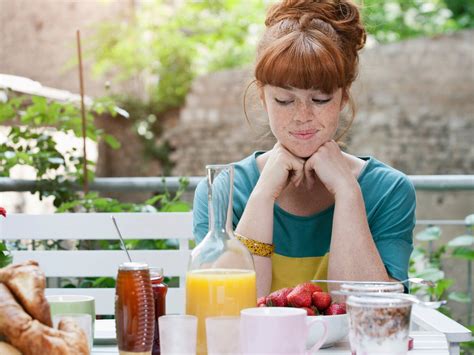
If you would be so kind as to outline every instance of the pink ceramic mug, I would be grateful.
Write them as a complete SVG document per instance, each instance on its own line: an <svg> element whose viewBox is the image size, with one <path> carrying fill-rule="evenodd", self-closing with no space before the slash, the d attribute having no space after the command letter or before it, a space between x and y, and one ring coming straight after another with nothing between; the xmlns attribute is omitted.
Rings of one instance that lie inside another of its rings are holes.
<svg viewBox="0 0 474 355"><path fill-rule="evenodd" d="M240 345L242 354L252 353L267 354L283 353L290 354L305 354L317 351L322 345L327 337L327 326L324 320L316 318L312 322L307 322L307 313L304 309L279 307L259 307L245 309L241 311L240 329ZM319 323L324 329L321 339L307 351L305 347L308 331L315 323Z"/></svg>

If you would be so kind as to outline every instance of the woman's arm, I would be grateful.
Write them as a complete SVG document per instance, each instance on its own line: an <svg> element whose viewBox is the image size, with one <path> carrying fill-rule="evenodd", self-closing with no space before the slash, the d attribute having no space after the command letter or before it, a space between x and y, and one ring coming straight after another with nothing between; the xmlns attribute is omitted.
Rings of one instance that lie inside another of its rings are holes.
<svg viewBox="0 0 474 355"><path fill-rule="evenodd" d="M272 244L273 236L273 212L274 202L273 197L268 195L257 186L250 196L243 214L236 229L236 233L255 240L265 243ZM257 296L259 297L268 295L270 293L272 278L272 265L271 258L253 255L257 277Z"/></svg>
<svg viewBox="0 0 474 355"><path fill-rule="evenodd" d="M329 258L328 275L328 279L345 280L365 280L390 281L389 277L371 234L368 224L364 202L360 188L355 178L354 184L347 186L347 189L341 189L335 193L335 207L333 221L332 237L331 241Z"/></svg>
<svg viewBox="0 0 474 355"><path fill-rule="evenodd" d="M368 225L364 202L360 188L356 178L347 163L339 147L333 140L322 145L306 163L305 170L313 170L328 190L333 194L335 201L335 206L329 258L328 279L351 280L366 280L389 281L389 277L374 241Z"/></svg>
<svg viewBox="0 0 474 355"><path fill-rule="evenodd" d="M259 179L249 198L242 216L236 228L236 232L245 237L261 242L271 244L273 243L274 205L276 200L284 188L291 182L298 186L302 181L304 177L303 171L304 165L304 160L296 157L284 148L278 142L268 154L268 158L263 168ZM272 278L272 265L271 258L253 255L257 277L257 293L258 297L265 296L269 294L271 288Z"/></svg>

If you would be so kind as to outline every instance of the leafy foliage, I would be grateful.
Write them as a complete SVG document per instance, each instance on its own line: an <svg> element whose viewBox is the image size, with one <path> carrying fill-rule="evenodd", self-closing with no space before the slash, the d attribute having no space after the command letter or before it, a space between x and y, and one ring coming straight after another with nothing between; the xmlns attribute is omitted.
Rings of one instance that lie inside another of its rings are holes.
<svg viewBox="0 0 474 355"><path fill-rule="evenodd" d="M261 30L267 1L255 0L242 1L230 0L214 0L174 2L160 0L140 2L128 20L103 23L97 28L96 35L88 52L94 59L94 70L97 75L107 72L116 73L115 82L132 78L137 79L143 78L148 99L133 98L121 95L116 97L120 106L129 111L135 123L136 131L143 140L146 152L155 159L159 160L166 171L170 172L171 164L168 158L171 149L165 142L157 147L156 138L162 134L162 114L181 106L194 78L199 75L223 69L239 67L251 63L255 52L255 44Z"/></svg>
<svg viewBox="0 0 474 355"><path fill-rule="evenodd" d="M123 212L186 212L191 210L191 206L186 202L181 199L189 184L189 180L185 178L179 179L180 185L177 192L173 194L165 188L164 192L156 195L147 200L143 203L123 203L115 199L103 197L96 193L89 193L82 197L76 200L64 203L57 209L57 212L114 212L118 213ZM110 277L89 277L78 279L65 279L61 280L63 287L73 288L76 287L115 287L115 279ZM177 241L173 240L132 240L124 241L128 250L139 249L151 250L160 249L176 249L178 245ZM94 241L82 240L78 243L77 248L83 250L91 249L108 250L117 250L122 248L119 241L102 240ZM177 279L165 279L171 286L176 284ZM60 248L60 244L56 247Z"/></svg>
<svg viewBox="0 0 474 355"><path fill-rule="evenodd" d="M462 303L467 305L467 316L464 322L472 327L472 317L473 307L472 262L474 259L474 251L472 247L474 243L474 213L465 218L466 234L461 235L454 238L445 244L435 247L434 243L439 241L442 232L440 228L436 226L432 226L425 229L416 235L415 238L422 243L428 243L428 249L421 246L417 246L411 256L410 263L410 276L419 277L436 282L436 287L412 287L411 292L416 294L422 297L426 296L432 300L438 300L447 298L451 301ZM445 278L445 274L443 270L443 260L449 257L466 261L468 271L466 288L466 292L454 292L449 290L454 283L454 280ZM474 342L462 343L463 349L469 349L474 348ZM440 308L443 313L450 315L449 304Z"/></svg>
<svg viewBox="0 0 474 355"><path fill-rule="evenodd" d="M472 2L461 0L389 0L382 2L375 0L364 0L362 10L364 20L367 26L368 32L379 42L384 43L397 41L418 36L429 36L459 29L474 27L474 6Z"/></svg>
<svg viewBox="0 0 474 355"><path fill-rule="evenodd" d="M36 187L30 192L34 193L38 192L40 199L49 196L54 196L54 206L59 206L64 202L75 199L78 195L72 190L72 180L83 181L83 172L84 160L82 156L82 152L75 147L61 151L53 135L58 132L76 137L82 137L82 120L79 108L72 103L64 103L52 102L43 97L33 96L30 101L27 97L20 96L12 98L6 102L0 103L0 123L8 121L15 124L8 130L6 144L0 145L0 176L9 177L12 169L17 166L29 166L34 169L37 182ZM87 127L86 136L93 141L97 142L102 139L113 148L118 148L120 145L114 137L105 133L94 125L94 115L105 113L116 117L114 103L106 98L95 102L86 114ZM88 175L91 180L94 176L94 162L88 160Z"/></svg>
<svg viewBox="0 0 474 355"><path fill-rule="evenodd" d="M112 198L102 197L97 193L93 192L87 194L75 200L64 203L55 210L60 213L67 212L151 212L185 212L190 211L191 207L187 202L180 200L189 184L189 180L185 178L179 178L180 185L177 192L173 195L165 186L165 191L150 198L143 203L124 203Z"/></svg>
<svg viewBox="0 0 474 355"><path fill-rule="evenodd" d="M12 261L12 257L9 252L5 244L5 243L0 241L0 268L5 266L11 263Z"/></svg>
<svg viewBox="0 0 474 355"><path fill-rule="evenodd" d="M143 2L135 11L134 16L128 21L105 23L98 28L96 40L93 50L96 59L95 72L99 74L108 71L118 72L117 80L146 75L149 86L151 101L155 102L155 106L160 112L181 105L195 75L227 68L237 67L251 62L254 54L254 45L257 33L255 24L263 24L265 3L258 0L241 1L229 0L185 2L175 5L165 1Z"/></svg>

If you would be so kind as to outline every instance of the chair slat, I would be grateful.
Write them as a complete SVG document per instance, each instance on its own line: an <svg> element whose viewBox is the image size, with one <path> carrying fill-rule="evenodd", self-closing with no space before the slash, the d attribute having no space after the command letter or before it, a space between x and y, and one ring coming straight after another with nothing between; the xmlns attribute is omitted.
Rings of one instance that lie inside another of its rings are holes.
<svg viewBox="0 0 474 355"><path fill-rule="evenodd" d="M190 251L188 244L192 237L192 212L165 213L75 213L53 214L47 215L9 214L7 218L0 218L0 240L16 240L20 239L51 240L69 239L74 240L117 240L117 234L110 216L115 217L125 239L179 239L178 250L130 250L132 260L145 262L152 266L162 266L166 276L180 276L180 288L170 288L167 297L167 313L184 313L185 289L184 278L187 268ZM120 250L66 250L56 251L31 250L27 251L12 251L14 264L30 259L37 260L47 277L99 277L103 276L116 277L119 264L128 260L125 253ZM97 314L114 315L114 289L86 288L48 288L46 294L82 294L95 296Z"/></svg>
<svg viewBox="0 0 474 355"><path fill-rule="evenodd" d="M115 216L124 239L192 239L192 212L162 212L160 213L69 213L42 215L10 214L4 219L0 219L0 239L9 240L27 239L44 240L50 239L54 240L63 239L95 240L100 239L117 240L117 233L110 216Z"/></svg>
<svg viewBox="0 0 474 355"><path fill-rule="evenodd" d="M37 261L47 277L85 277L106 276L115 277L117 274L118 266L122 263L128 261L125 253L120 250L107 251L89 250L74 250L72 251L12 251L13 258L13 262L16 263L31 259ZM163 267L166 276L182 276L186 273L190 251L170 250L131 250L130 255L133 261L145 262L151 266Z"/></svg>
<svg viewBox="0 0 474 355"><path fill-rule="evenodd" d="M412 310L412 320L417 324L427 329L434 330L445 334L447 340L451 343L458 343L472 340L472 336L471 331L462 325L438 311L417 305L413 305Z"/></svg>
<svg viewBox="0 0 474 355"><path fill-rule="evenodd" d="M48 288L46 291L46 295L86 295L93 296L95 299L96 315L114 315L115 309L114 311L115 288ZM177 313L184 314L185 294L183 289L179 288L168 288L166 310L167 314Z"/></svg>

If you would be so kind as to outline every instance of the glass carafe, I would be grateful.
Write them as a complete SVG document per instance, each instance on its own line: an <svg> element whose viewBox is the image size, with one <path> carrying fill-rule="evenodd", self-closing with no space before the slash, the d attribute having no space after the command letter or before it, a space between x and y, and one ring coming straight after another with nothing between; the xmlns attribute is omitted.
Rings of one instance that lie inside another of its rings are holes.
<svg viewBox="0 0 474 355"><path fill-rule="evenodd" d="M233 177L234 171L232 165L207 165L209 231L200 244L192 251L186 279L186 313L198 316L198 331L197 354L206 354L207 350L206 342L205 319L211 316L240 316L240 309L256 307L256 277L253 259L247 248L234 237L232 226L232 207Z"/></svg>

